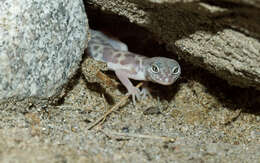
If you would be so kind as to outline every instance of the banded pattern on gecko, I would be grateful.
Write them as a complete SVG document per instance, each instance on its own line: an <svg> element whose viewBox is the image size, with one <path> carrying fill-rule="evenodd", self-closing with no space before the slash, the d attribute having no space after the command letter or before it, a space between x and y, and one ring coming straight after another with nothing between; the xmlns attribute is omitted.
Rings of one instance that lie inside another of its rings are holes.
<svg viewBox="0 0 260 163"><path fill-rule="evenodd" d="M141 95L144 97L150 92L144 87L141 91L133 85L129 79L139 80L146 81L150 81L164 85L170 85L174 83L179 77L181 73L181 68L177 61L173 59L162 57L154 57L150 58L133 53L128 51L127 45L117 40L110 38L102 32L94 30L90 30L91 34L91 38L88 44L87 52L91 56L96 60L101 61L107 63L108 69L115 71L116 75L121 82L127 89L129 94L131 94L135 105L135 98L140 99Z"/></svg>

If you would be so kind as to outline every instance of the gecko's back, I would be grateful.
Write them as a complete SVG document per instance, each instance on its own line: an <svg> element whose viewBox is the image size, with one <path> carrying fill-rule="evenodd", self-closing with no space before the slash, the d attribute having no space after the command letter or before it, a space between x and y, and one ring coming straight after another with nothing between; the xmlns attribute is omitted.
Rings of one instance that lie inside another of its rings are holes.
<svg viewBox="0 0 260 163"><path fill-rule="evenodd" d="M108 52L105 54L112 55L113 55L115 51L115 50L120 51L128 51L128 50L127 46L123 43L114 39L109 38L109 37L102 33L102 32L90 29L91 34L91 38L88 44L88 54L90 54L94 59L105 62L107 61L103 59L104 52Z"/></svg>
<svg viewBox="0 0 260 163"><path fill-rule="evenodd" d="M141 65L143 61L146 57L129 52L127 46L123 43L114 39L110 38L104 34L98 31L92 30L91 31L91 40L89 41L88 48L88 54L89 54L96 60L101 61L107 63L109 69L112 70L124 69L132 73L132 75L128 77L133 79L140 80L145 80L144 72Z"/></svg>

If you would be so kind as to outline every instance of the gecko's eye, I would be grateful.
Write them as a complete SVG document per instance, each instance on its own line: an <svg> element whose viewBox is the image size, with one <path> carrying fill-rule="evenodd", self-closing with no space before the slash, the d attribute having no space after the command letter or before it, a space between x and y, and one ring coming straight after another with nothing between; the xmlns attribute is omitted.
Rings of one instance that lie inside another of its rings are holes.
<svg viewBox="0 0 260 163"><path fill-rule="evenodd" d="M154 64L154 65L151 66L151 69L153 73L159 73L159 67L158 66Z"/></svg>
<svg viewBox="0 0 260 163"><path fill-rule="evenodd" d="M175 75L179 73L179 67L174 67L172 70L172 74L174 74Z"/></svg>

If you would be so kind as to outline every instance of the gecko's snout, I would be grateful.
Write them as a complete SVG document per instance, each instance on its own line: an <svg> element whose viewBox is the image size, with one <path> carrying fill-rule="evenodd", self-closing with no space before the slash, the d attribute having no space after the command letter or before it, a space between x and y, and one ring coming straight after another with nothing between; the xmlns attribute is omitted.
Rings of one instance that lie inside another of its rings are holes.
<svg viewBox="0 0 260 163"><path fill-rule="evenodd" d="M167 85L171 85L179 78L179 74L178 76L166 76L161 78L157 80L156 79L156 83L160 83L159 84L167 86Z"/></svg>

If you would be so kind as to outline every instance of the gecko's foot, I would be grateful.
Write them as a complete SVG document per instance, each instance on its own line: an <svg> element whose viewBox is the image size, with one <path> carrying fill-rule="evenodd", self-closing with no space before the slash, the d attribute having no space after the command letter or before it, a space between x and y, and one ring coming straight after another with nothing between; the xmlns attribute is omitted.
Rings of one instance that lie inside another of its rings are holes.
<svg viewBox="0 0 260 163"><path fill-rule="evenodd" d="M141 93L139 93L143 96L140 98L145 99L147 96L151 97L152 97L152 96L148 87L143 87Z"/></svg>
<svg viewBox="0 0 260 163"><path fill-rule="evenodd" d="M132 100L134 105L136 104L136 99L139 101L141 98L141 92L138 88L134 87L133 87L129 90L128 91L127 95L131 95L132 96Z"/></svg>

